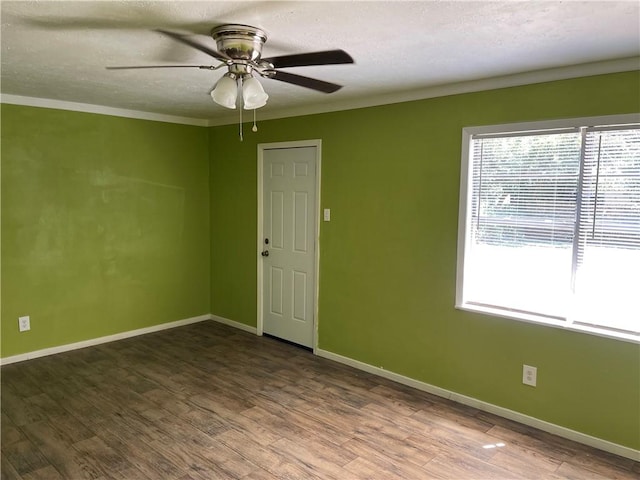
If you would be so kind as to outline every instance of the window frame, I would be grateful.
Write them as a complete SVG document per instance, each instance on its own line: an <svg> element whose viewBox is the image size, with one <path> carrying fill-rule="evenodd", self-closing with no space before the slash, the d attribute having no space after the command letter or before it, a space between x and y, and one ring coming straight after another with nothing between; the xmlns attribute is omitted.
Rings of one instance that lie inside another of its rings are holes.
<svg viewBox="0 0 640 480"><path fill-rule="evenodd" d="M640 344L640 336L623 332L574 323L568 320L560 319L518 311L475 304L465 304L463 294L465 263L468 257L467 244L470 240L470 217L468 213L471 209L471 188L473 170L471 166L472 140L474 135L493 135L497 136L523 134L533 134L537 131L563 131L574 130L587 126L610 126L640 123L640 113L625 114L527 122L467 127L462 128L462 138L457 251L455 309L489 315L517 321L542 325Z"/></svg>

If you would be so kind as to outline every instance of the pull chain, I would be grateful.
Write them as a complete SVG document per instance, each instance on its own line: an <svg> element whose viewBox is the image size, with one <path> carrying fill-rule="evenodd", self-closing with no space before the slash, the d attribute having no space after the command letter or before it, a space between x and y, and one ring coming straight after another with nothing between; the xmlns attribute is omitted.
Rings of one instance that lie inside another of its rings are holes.
<svg viewBox="0 0 640 480"><path fill-rule="evenodd" d="M256 123L256 109L254 109L253 112L253 125L252 130L253 132L257 132L258 130Z"/></svg>
<svg viewBox="0 0 640 480"><path fill-rule="evenodd" d="M239 87L238 91L239 91L240 100L239 117L239 134L240 140L242 143L243 139L243 123L242 118L243 102L242 81L242 76L239 76L238 81Z"/></svg>

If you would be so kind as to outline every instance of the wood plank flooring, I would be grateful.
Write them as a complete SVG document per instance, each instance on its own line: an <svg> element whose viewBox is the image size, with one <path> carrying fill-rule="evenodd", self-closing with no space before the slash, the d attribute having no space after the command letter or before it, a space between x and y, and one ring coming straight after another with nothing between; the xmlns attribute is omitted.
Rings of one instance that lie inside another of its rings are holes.
<svg viewBox="0 0 640 480"><path fill-rule="evenodd" d="M128 479L196 480L232 479L639 479L640 464L600 451L314 356L310 352L269 338L259 337L211 321L1 367L1 479Z"/></svg>

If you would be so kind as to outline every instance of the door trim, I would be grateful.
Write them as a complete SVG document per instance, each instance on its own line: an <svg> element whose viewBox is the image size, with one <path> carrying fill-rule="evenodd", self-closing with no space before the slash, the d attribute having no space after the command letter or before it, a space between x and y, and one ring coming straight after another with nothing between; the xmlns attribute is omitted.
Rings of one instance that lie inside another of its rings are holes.
<svg viewBox="0 0 640 480"><path fill-rule="evenodd" d="M318 310L319 290L320 242L321 180L321 139L316 139L297 141L269 143L262 143L257 146L257 209L258 214L256 259L257 267L257 335L263 335L263 293L264 289L263 280L263 258L260 253L263 247L264 228L263 221L263 197L264 151L274 149L284 149L306 147L316 147L315 195L316 207L314 213L314 249L315 253L314 266L315 291L313 293L314 304L313 309L313 351L315 355L318 347Z"/></svg>

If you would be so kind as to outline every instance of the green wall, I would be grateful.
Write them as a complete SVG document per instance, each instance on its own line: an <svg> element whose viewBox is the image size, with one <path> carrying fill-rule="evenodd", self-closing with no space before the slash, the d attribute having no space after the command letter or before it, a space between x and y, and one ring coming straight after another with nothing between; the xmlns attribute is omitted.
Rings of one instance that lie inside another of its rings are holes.
<svg viewBox="0 0 640 480"><path fill-rule="evenodd" d="M210 313L208 145L208 129L204 128L56 110L8 105L1 105L2 198L1 291L2 299L1 352L4 357ZM18 332L18 316L31 315L31 331Z"/></svg>
<svg viewBox="0 0 640 480"><path fill-rule="evenodd" d="M635 112L640 111L640 75L636 72L583 78L334 113L260 122L258 134L245 129L245 142L239 143L236 126L205 128L2 104L1 349L4 357L210 313L250 325L256 325L257 143L322 138L322 208L332 208L332 222L321 224L319 327L320 348L616 443L640 449L640 345L454 310L461 129L465 126ZM521 384L522 363L538 366L538 387L534 389ZM18 334L17 316L31 315L32 331Z"/></svg>
<svg viewBox="0 0 640 480"><path fill-rule="evenodd" d="M640 449L640 345L462 311L454 310L459 183L462 127L469 126L636 112L640 111L640 80L638 71L568 80L311 116L260 122L258 134L247 132L243 143L239 143L236 126L212 127L210 138L211 172L211 217L212 313L250 325L256 325L257 143L322 138L322 208L332 208L332 222L320 224L319 347L366 363L622 445ZM522 363L538 366L538 388L521 385Z"/></svg>

